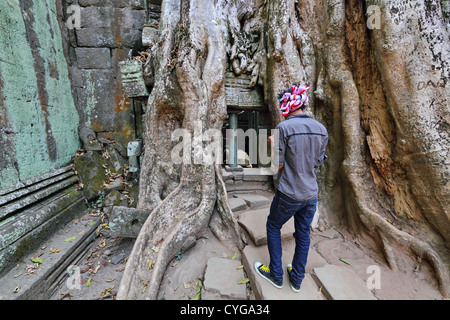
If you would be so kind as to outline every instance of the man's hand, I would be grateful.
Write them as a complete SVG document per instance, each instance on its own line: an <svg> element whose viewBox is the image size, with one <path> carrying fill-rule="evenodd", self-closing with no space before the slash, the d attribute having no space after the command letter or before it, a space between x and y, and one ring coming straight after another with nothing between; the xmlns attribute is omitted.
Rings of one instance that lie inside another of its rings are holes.
<svg viewBox="0 0 450 320"><path fill-rule="evenodd" d="M269 144L270 142L272 149L274 146L274 141L273 136L269 136L268 139Z"/></svg>

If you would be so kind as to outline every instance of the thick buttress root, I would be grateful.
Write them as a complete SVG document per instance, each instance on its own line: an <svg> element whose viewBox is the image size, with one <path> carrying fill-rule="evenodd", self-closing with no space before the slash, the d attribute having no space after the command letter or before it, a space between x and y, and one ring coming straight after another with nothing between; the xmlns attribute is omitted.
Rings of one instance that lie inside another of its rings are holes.
<svg viewBox="0 0 450 320"><path fill-rule="evenodd" d="M160 204L149 217L142 228L126 266L125 272L118 290L117 299L156 299L160 283L168 264L180 250L181 246L188 237L192 235L200 236L207 227L215 206L222 206L227 204L221 203L216 194L216 178L220 176L220 167L204 167L204 181L208 183L203 183L200 191L202 195L200 203L188 203L190 199L195 199L194 193L198 192L197 188L192 188L192 180L187 188L183 183ZM228 239L234 239L233 245L239 245L239 239L237 225L230 211L224 210L219 215L226 226L232 236ZM170 213L166 210L173 210L173 208L180 208L175 212ZM220 196L226 199L226 194Z"/></svg>
<svg viewBox="0 0 450 320"><path fill-rule="evenodd" d="M384 255L391 269L397 269L393 248L395 244L407 249L421 259L426 259L433 267L438 280L441 293L445 297L449 297L449 273L445 263L431 246L425 242L418 239L410 234L400 230L390 223L380 214L370 209L366 188L367 182L364 178L364 173L369 171L368 165L364 160L361 148L364 144L364 137L360 122L360 98L352 74L347 66L344 51L343 23L344 19L344 0L336 4L331 12L332 20L336 22L330 25L333 31L327 56L328 80L332 87L338 89L341 98L342 126L345 146L345 157L343 163L344 174L350 185L351 195L356 213L363 224L368 230L375 230L383 244Z"/></svg>
<svg viewBox="0 0 450 320"><path fill-rule="evenodd" d="M195 187L192 186L193 181L182 181L178 187L153 211L143 226L128 260L116 299L156 299L160 282L164 274L167 265L179 251L184 241L191 235L196 235L204 229L208 222L214 207L216 197L215 192L215 169L211 167L204 167L203 177L205 182L201 184L197 183ZM194 194L199 192L202 194L201 199Z"/></svg>

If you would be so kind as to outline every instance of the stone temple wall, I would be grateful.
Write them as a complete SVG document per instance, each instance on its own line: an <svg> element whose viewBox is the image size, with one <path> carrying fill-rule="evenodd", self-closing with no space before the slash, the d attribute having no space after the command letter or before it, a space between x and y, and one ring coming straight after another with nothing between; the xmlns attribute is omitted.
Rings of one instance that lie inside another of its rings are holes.
<svg viewBox="0 0 450 320"><path fill-rule="evenodd" d="M0 275L20 261L55 230L76 217L87 208L87 202L96 200L101 196L108 200L107 194L113 190L113 196L125 187L122 178L127 160L127 143L139 137L143 102L127 98L122 84L119 63L142 51L142 32L145 23L154 20L155 10L147 11L147 6L159 6L158 0L0 0ZM136 185L131 186L131 182L127 185L129 197L136 197ZM129 202L122 196L121 201Z"/></svg>
<svg viewBox="0 0 450 320"><path fill-rule="evenodd" d="M108 1L102 0L62 0L64 4L64 20L68 21L72 13L66 9L76 4L80 9L80 28L66 29L68 55L75 103L79 114L80 124L91 127L95 131L97 138L115 140L125 148L128 142L136 138L135 117L137 106L125 94L120 77L119 62L128 59L142 49L142 31L147 18L147 0L133 0L129 1L121 0Z"/></svg>
<svg viewBox="0 0 450 320"><path fill-rule="evenodd" d="M79 119L74 99L71 93L71 85L61 29L61 21L58 17L61 7L58 1L6 0L0 2L0 189L8 187L28 178L39 175L64 165L70 161L79 146L78 131Z"/></svg>
<svg viewBox="0 0 450 320"><path fill-rule="evenodd" d="M128 98L125 94L120 77L119 62L127 59L142 49L142 31L147 20L151 20L147 6L156 1L140 0L67 0L45 1L23 0L6 0L0 2L0 189L9 187L29 178L37 176L66 165L71 161L78 148L83 146L83 141L79 139L79 134L85 126L99 138L114 140L125 150L128 142L140 136L136 125L140 123L141 103ZM71 27L69 21L76 16L71 7L76 7L79 14L79 24Z"/></svg>

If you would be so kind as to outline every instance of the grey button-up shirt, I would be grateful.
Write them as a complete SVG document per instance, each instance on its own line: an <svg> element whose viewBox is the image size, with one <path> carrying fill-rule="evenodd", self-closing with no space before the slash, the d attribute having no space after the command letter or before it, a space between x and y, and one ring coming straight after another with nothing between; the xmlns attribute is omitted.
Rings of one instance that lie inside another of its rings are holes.
<svg viewBox="0 0 450 320"><path fill-rule="evenodd" d="M277 125L279 140L279 144L278 165L285 166L274 175L275 182L278 174L281 174L278 183L277 190L294 200L303 201L311 200L317 198L318 194L318 185L316 179L316 175L317 169L326 158L325 149L328 142L328 134L326 128L319 122L311 118L306 114L291 115L284 121Z"/></svg>

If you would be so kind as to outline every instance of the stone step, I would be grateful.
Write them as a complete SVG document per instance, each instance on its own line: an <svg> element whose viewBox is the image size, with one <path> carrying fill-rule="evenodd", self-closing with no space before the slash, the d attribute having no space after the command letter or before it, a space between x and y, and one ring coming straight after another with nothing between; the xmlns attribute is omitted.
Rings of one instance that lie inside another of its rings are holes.
<svg viewBox="0 0 450 320"><path fill-rule="evenodd" d="M202 300L243 300L247 299L246 283L237 283L241 280L245 278L244 272L242 267L242 262L238 260L227 259L214 257L208 260L205 273L201 297Z"/></svg>
<svg viewBox="0 0 450 320"><path fill-rule="evenodd" d="M0 275L9 271L11 267L23 259L23 256L36 249L40 242L51 236L54 231L67 223L76 217L79 212L83 212L87 207L85 199L81 192L75 190L74 186L53 194L32 205L22 208L13 214L0 221Z"/></svg>
<svg viewBox="0 0 450 320"><path fill-rule="evenodd" d="M228 202L232 211L234 212L248 209L247 203L241 198L235 198L233 197L228 199Z"/></svg>
<svg viewBox="0 0 450 320"><path fill-rule="evenodd" d="M329 299L336 300L377 300L376 298L368 288L366 284L354 271L347 267L328 264L322 267L314 268L314 272L318 280L324 289L324 293Z"/></svg>
<svg viewBox="0 0 450 320"><path fill-rule="evenodd" d="M253 209L270 205L271 201L270 199L262 195L249 193L244 193L242 194L234 194L234 196L233 197L242 199L245 201L249 208Z"/></svg>
<svg viewBox="0 0 450 320"><path fill-rule="evenodd" d="M308 259L305 279L303 280L300 292L296 293L290 287L288 276L284 270L283 288L279 289L275 287L259 275L254 268L254 263L258 261L265 264L269 264L269 256L267 246L257 246L250 244L245 247L242 254L242 258L245 270L250 280L251 285L256 298L260 300L324 300L325 296L321 292L319 287L314 280L311 274L314 267L320 267L327 263L315 251L311 250ZM295 241L285 241L283 244L283 254L282 259L284 268L291 262L294 251Z"/></svg>
<svg viewBox="0 0 450 320"><path fill-rule="evenodd" d="M53 231L53 235L42 243L38 243L39 247L22 258L24 259L8 272L2 275L0 282L2 284L0 292L0 300L45 300L50 298L53 293L54 288L52 287L62 275L66 273L68 268L87 247L93 240L95 232L101 221L101 217L93 217L83 210L75 219ZM32 270L34 273L26 275L27 266L36 265L30 259L38 255L42 262L38 267ZM60 251L51 253L50 250L58 249Z"/></svg>
<svg viewBox="0 0 450 320"><path fill-rule="evenodd" d="M241 226L247 231L249 235L252 240L257 246L262 245L267 243L267 238L266 227L267 217L271 208L267 207L254 210L250 210L243 212L239 215L238 221ZM293 234L295 230L294 223L294 219L290 219L281 229L281 235L282 241L293 238Z"/></svg>

